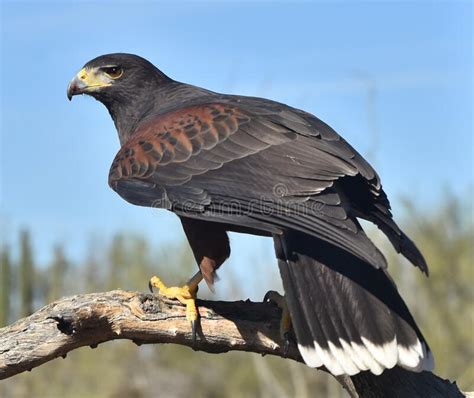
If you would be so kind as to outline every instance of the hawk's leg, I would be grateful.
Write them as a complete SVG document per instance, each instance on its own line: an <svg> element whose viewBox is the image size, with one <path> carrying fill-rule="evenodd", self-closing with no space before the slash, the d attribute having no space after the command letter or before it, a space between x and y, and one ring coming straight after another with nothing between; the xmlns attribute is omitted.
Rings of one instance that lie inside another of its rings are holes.
<svg viewBox="0 0 474 398"><path fill-rule="evenodd" d="M280 322L280 335L284 343L283 348L283 354L286 358L291 340L292 330L292 324L290 315L285 297L277 292L271 290L266 293L264 297L264 302L271 302L275 304L282 310L282 314Z"/></svg>
<svg viewBox="0 0 474 398"><path fill-rule="evenodd" d="M181 217L181 222L196 260L199 266L199 272L191 278L187 284L181 287L168 287L155 275L150 281L150 288L155 287L159 289L161 294L166 297L178 300L186 306L186 317L191 323L194 343L196 340L196 329L199 318L199 314L196 305L196 295L199 283L204 279L211 290L213 289L213 284L216 277L216 271L227 258L230 254L229 241L225 228L222 224L218 224L210 222L183 217Z"/></svg>
<svg viewBox="0 0 474 398"><path fill-rule="evenodd" d="M168 298L175 299L186 305L186 317L191 322L193 342L196 340L196 329L198 324L199 316L195 301L199 283L204 279L211 290L216 277L216 271L222 263L226 260L230 253L229 241L224 225L205 221L181 217L183 227L200 270L189 280L187 284L181 287L167 287L159 278L155 276L151 278L149 285L151 290L154 286L159 289L160 293Z"/></svg>
<svg viewBox="0 0 474 398"><path fill-rule="evenodd" d="M186 318L191 322L193 343L196 341L196 328L199 314L195 303L198 288L198 284L202 281L203 277L199 270L183 287L168 287L156 276L154 276L150 279L149 284L150 289L153 293L153 286L159 289L160 294L170 299L176 299L186 306Z"/></svg>
<svg viewBox="0 0 474 398"><path fill-rule="evenodd" d="M229 239L226 232L225 226L221 224L205 221L181 217L182 225L195 258L201 272L203 278L206 282L211 291L213 291L213 285L216 278L216 271L229 256L230 252Z"/></svg>

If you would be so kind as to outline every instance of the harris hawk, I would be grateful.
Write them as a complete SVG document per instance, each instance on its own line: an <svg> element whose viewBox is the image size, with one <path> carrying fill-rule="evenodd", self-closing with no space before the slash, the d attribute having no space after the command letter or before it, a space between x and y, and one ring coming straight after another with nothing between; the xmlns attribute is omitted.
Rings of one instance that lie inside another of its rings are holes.
<svg viewBox="0 0 474 398"><path fill-rule="evenodd" d="M136 55L118 53L100 56L88 62L69 83L67 94L69 99L78 94L88 94L106 106L116 126L121 146L110 168L109 184L122 198L135 205L168 209L178 215L200 269L185 287L168 288L155 276L149 282L163 293L186 304L188 318L194 325L197 318L195 300L198 283L203 279L212 287L217 270L230 255L228 231L272 237L285 293L285 300L300 352L306 364L312 367L324 366L334 375L353 375L367 370L377 375L397 365L413 371L432 370L434 363L429 347L388 273L385 257L367 236L358 220L367 220L379 226L396 250L427 274L427 265L421 253L393 220L389 202L376 172L358 152L329 126L311 114L268 99L222 94L173 80L148 61Z"/></svg>

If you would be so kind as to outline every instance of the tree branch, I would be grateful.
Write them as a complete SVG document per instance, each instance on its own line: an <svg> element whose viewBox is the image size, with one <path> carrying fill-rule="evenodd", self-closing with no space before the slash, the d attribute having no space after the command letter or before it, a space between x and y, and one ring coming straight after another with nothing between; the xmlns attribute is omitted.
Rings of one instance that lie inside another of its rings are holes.
<svg viewBox="0 0 474 398"><path fill-rule="evenodd" d="M280 310L270 303L203 301L198 301L201 323L197 341L193 344L190 325L185 316L185 308L178 302L150 294L117 290L103 293L97 293L67 297L46 306L30 316L0 330L0 380L31 369L82 346L96 347L100 343L116 339L129 339L139 345L146 343L170 343L179 344L210 353L219 353L235 350L283 356L279 334ZM428 372L414 373L398 368L394 368L377 377L367 371L352 377L336 377L351 396L364 398L381 397L463 397L457 386ZM286 358L303 362L295 345L291 345Z"/></svg>

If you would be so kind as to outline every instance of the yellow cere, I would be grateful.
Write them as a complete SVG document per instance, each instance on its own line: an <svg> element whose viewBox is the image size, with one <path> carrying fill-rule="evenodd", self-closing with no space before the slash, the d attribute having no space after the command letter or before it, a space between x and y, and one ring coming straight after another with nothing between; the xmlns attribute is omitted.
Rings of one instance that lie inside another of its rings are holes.
<svg viewBox="0 0 474 398"><path fill-rule="evenodd" d="M86 84L87 88L102 87L109 86L112 84L109 79L99 72L98 74L96 69L91 69L83 68L77 73L77 78Z"/></svg>

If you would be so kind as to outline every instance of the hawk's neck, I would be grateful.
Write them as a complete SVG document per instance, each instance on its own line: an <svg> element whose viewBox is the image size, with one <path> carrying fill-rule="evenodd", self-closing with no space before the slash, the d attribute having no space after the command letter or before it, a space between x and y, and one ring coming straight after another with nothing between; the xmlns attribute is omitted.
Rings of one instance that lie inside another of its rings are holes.
<svg viewBox="0 0 474 398"><path fill-rule="evenodd" d="M193 104L204 102L208 99L217 94L210 91L193 86L173 81L174 82L158 87L150 88L136 96L132 94L106 105L114 122L122 145L131 137L143 121L155 116Z"/></svg>

